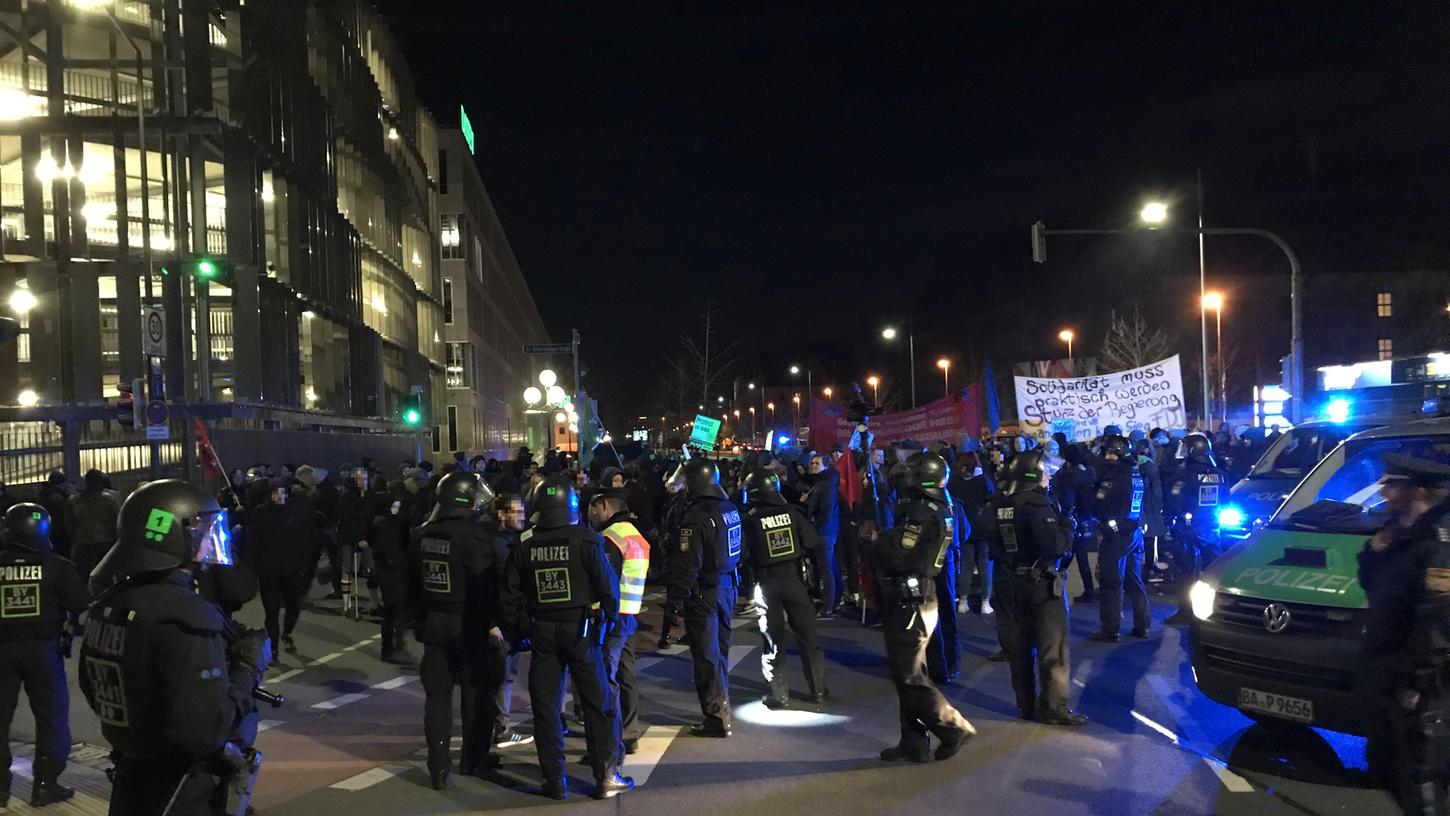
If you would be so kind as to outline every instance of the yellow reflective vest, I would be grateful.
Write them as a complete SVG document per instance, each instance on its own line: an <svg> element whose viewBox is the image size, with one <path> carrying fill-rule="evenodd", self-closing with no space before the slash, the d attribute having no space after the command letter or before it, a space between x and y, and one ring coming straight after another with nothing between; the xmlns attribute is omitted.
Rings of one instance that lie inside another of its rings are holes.
<svg viewBox="0 0 1450 816"><path fill-rule="evenodd" d="M620 570L620 595L619 614L638 615L642 608L649 557L649 543L630 521L619 521L604 530L603 535L623 557L623 564Z"/></svg>

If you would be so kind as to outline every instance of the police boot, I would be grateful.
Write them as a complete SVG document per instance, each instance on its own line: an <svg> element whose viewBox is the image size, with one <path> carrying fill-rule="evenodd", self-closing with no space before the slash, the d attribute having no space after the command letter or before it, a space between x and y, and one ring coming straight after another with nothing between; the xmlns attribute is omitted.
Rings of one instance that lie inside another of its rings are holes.
<svg viewBox="0 0 1450 816"><path fill-rule="evenodd" d="M56 780L37 780L33 785L29 804L33 807L39 807L69 800L74 796L76 790L60 785Z"/></svg>
<svg viewBox="0 0 1450 816"><path fill-rule="evenodd" d="M567 800L569 793L568 786L564 779L546 780L541 784L541 794L547 797L557 800Z"/></svg>
<svg viewBox="0 0 1450 816"><path fill-rule="evenodd" d="M449 770L451 763L447 742L432 745L428 746L428 767L431 787L435 790L442 790L449 786L450 778Z"/></svg>
<svg viewBox="0 0 1450 816"><path fill-rule="evenodd" d="M1042 710L1037 717L1038 721L1044 724L1072 727L1080 727L1086 724L1087 718L1081 714L1065 708L1059 710Z"/></svg>
<svg viewBox="0 0 1450 816"><path fill-rule="evenodd" d="M957 754L971 738L977 734L976 730L968 721L962 720L960 729L942 738L935 752L935 757L938 761L949 759Z"/></svg>
<svg viewBox="0 0 1450 816"><path fill-rule="evenodd" d="M899 744L882 750L879 755L883 761L892 762L899 762L906 761L916 763L926 763L931 759L929 751L925 748L911 747L904 744Z"/></svg>
<svg viewBox="0 0 1450 816"><path fill-rule="evenodd" d="M597 799L611 798L621 793L633 790L635 786L634 778L622 776L616 772L596 779L596 787L593 797Z"/></svg>

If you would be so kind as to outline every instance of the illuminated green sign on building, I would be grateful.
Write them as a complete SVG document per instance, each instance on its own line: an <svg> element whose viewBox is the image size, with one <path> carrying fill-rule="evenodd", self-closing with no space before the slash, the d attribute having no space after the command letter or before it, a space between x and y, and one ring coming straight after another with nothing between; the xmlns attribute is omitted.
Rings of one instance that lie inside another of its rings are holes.
<svg viewBox="0 0 1450 816"><path fill-rule="evenodd" d="M460 114L461 130L471 153L475 153L475 135L470 121L465 109L460 104Z"/></svg>

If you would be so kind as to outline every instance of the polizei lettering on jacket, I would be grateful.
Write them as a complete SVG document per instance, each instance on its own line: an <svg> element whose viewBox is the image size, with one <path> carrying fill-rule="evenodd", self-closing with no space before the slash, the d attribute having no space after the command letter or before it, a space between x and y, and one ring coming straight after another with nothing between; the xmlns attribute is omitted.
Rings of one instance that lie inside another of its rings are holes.
<svg viewBox="0 0 1450 816"><path fill-rule="evenodd" d="M770 530L791 526L791 517L789 513L782 513L774 515L763 517L761 523L765 530Z"/></svg>
<svg viewBox="0 0 1450 816"><path fill-rule="evenodd" d="M531 553L534 560L538 561L561 562L570 560L568 545L555 545L553 546L536 546L531 549Z"/></svg>
<svg viewBox="0 0 1450 816"><path fill-rule="evenodd" d="M20 564L0 567L0 583L6 583L28 581L39 581L43 579L43 565L30 565Z"/></svg>

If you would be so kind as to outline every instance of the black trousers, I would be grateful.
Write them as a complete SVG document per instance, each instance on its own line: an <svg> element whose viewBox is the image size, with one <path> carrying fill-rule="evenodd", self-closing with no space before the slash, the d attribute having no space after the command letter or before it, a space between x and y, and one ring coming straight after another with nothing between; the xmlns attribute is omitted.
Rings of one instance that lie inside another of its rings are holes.
<svg viewBox="0 0 1450 816"><path fill-rule="evenodd" d="M755 599L758 610L759 626L763 637L762 670L771 697L782 700L789 699L789 683L786 671L786 658L783 646L787 626L796 639L806 677L807 688L812 695L825 692L825 657L816 632L814 603L800 575L799 562L788 563L757 569L757 591Z"/></svg>
<svg viewBox="0 0 1450 816"><path fill-rule="evenodd" d="M308 579L305 573L299 572L263 573L258 576L258 587L264 610L264 626L273 643L274 650L281 649L282 637L291 635L297 624L301 610L301 602L308 588Z"/></svg>
<svg viewBox="0 0 1450 816"><path fill-rule="evenodd" d="M580 637L581 620L587 610L579 609L576 614L561 620L535 620L531 634L532 650L529 677L529 688L535 723L534 732L536 749L545 783L559 781L565 777L565 757L562 744L562 711L566 676L572 681L583 712L588 755L597 780L616 771L623 755L618 709L608 688L606 668L598 639Z"/></svg>
<svg viewBox="0 0 1450 816"><path fill-rule="evenodd" d="M496 717L495 686L501 682L501 673L488 658L487 625L470 623L465 637L463 616L436 612L427 614L422 629L424 647L419 669L420 678L425 694L424 726L430 773L449 770L453 715L453 688L459 689L463 744L460 756L460 767L467 772L482 765L492 748L493 723Z"/></svg>
<svg viewBox="0 0 1450 816"><path fill-rule="evenodd" d="M59 654L56 639L30 639L0 642L0 781L0 790L9 791L11 756L9 734L20 691L23 685L35 721L36 741L33 774L36 781L54 781L65 768L71 744L68 716L69 699L63 659Z"/></svg>
<svg viewBox="0 0 1450 816"><path fill-rule="evenodd" d="M857 524L841 521L837 541L837 559L842 577L844 592L852 595L860 593L860 565L861 551Z"/></svg>
<svg viewBox="0 0 1450 816"><path fill-rule="evenodd" d="M916 754L924 754L929 746L929 733L944 738L966 728L966 720L944 697L927 675L926 649L932 631L936 628L938 608L932 581L924 581L927 598L919 607L905 606L892 602L883 603L882 618L887 664L898 695L901 736L899 746Z"/></svg>
<svg viewBox="0 0 1450 816"><path fill-rule="evenodd" d="M120 756L113 755L115 765L109 812L110 816L160 816L176 792L179 785L190 769L191 762L183 758L171 758ZM214 803L224 795L218 784L204 785L188 785L171 811L172 816L211 816L218 812Z"/></svg>
<svg viewBox="0 0 1450 816"><path fill-rule="evenodd" d="M1147 631L1150 624L1149 602L1142 577L1142 571L1144 552L1141 531L1135 528L1126 530L1112 531L1104 526L1099 554L1099 575L1101 582L1100 619L1102 631L1112 634L1120 633L1123 597L1125 592L1132 607L1134 630Z"/></svg>
<svg viewBox="0 0 1450 816"><path fill-rule="evenodd" d="M620 718L621 739L627 742L639 739L643 730L638 720L639 700L638 680L635 668L636 654L632 639L637 629L637 621L635 615L621 615L619 626L607 635L602 648L606 667L606 674L611 693L615 699Z"/></svg>
<svg viewBox="0 0 1450 816"><path fill-rule="evenodd" d="M1007 656L1018 707L1025 715L1032 716L1040 710L1061 714L1067 710L1070 668L1069 660L1066 585L1066 577L1044 578L1020 574L1006 564L996 564L994 571L994 605L999 642Z"/></svg>
<svg viewBox="0 0 1450 816"><path fill-rule="evenodd" d="M1090 535L1075 535L1073 539L1073 548L1074 560L1083 583L1085 594L1095 594L1095 583L1092 566L1089 558L1094 542L1094 537Z"/></svg>
<svg viewBox="0 0 1450 816"><path fill-rule="evenodd" d="M736 580L733 574L722 574L716 577L704 577L685 606L683 615L693 666L693 680L706 723L726 728L731 727L731 712L729 699L728 658L731 643L733 611L737 594Z"/></svg>
<svg viewBox="0 0 1450 816"><path fill-rule="evenodd" d="M929 642L927 657L929 676L937 683L945 683L959 673L961 649L958 631L957 606L957 573L960 567L961 554L959 548L951 547L947 551L942 570L934 579L940 619L937 629L933 632Z"/></svg>

